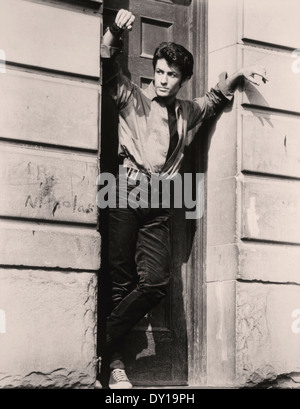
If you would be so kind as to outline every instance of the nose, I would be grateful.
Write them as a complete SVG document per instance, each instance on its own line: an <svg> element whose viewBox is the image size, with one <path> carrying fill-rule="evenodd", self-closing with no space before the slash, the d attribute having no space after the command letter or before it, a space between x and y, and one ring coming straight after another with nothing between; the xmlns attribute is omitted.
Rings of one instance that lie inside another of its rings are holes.
<svg viewBox="0 0 300 409"><path fill-rule="evenodd" d="M162 85L166 85L168 81L167 74L163 74L161 77L161 83Z"/></svg>

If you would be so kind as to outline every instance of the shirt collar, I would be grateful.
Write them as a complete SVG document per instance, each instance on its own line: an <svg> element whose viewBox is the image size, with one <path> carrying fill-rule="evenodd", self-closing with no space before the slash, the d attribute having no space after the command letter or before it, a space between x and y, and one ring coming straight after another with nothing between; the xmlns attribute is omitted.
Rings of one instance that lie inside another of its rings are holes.
<svg viewBox="0 0 300 409"><path fill-rule="evenodd" d="M145 91L146 96L153 101L156 97L157 99L157 95L155 90L154 81L152 80L150 84L148 86ZM175 104L175 108L177 112L177 109L181 108L181 102L176 97Z"/></svg>

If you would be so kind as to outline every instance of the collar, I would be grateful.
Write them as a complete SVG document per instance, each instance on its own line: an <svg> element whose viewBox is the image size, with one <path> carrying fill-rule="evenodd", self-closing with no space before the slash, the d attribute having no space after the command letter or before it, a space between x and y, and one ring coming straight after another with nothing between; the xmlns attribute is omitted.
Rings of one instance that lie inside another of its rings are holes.
<svg viewBox="0 0 300 409"><path fill-rule="evenodd" d="M145 90L145 95L152 101L157 98L157 95L155 90L154 81L152 80L151 82ZM175 101L175 109L177 113L177 110L182 108L181 103L181 101L176 98Z"/></svg>

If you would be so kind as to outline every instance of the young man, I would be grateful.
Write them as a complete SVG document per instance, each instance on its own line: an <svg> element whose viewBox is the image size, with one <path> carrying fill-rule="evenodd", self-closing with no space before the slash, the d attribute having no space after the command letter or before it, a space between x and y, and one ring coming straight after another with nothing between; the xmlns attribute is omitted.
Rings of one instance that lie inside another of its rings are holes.
<svg viewBox="0 0 300 409"><path fill-rule="evenodd" d="M253 76L258 75L266 82L266 73L264 68L258 66L241 69L235 74L219 82L216 87L203 97L190 101L176 99L180 88L193 76L193 56L183 46L172 43L162 43L155 51L153 60L154 80L144 91L123 75L114 58L120 48L120 37L124 30L131 30L135 19L131 12L122 9L118 13L114 23L104 34L102 46L102 56L104 60L104 82L119 111L119 152L128 179L123 192L117 183L116 197L122 196L126 201L139 181L143 181L149 195L151 192L151 179L154 174L164 175L168 178L177 174L182 161L185 147L188 143L187 132L206 119L215 115L232 99L234 92L242 78L259 85ZM170 209L159 206L151 207L151 203L146 206L131 206L128 199L126 208L118 204L109 208L109 265L112 288L112 311L107 320L107 354L111 371L109 388L132 388L126 374L122 351L125 336L166 294L166 290L169 279L170 249L169 227Z"/></svg>

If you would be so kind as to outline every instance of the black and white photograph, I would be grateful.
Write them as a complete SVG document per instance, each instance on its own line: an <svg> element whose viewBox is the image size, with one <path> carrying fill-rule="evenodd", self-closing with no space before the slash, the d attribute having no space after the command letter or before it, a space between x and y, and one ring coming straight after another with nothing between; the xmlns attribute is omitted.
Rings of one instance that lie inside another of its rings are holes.
<svg viewBox="0 0 300 409"><path fill-rule="evenodd" d="M200 404L199 390L300 389L300 0L0 0L0 390L93 389L101 404L140 406L150 404Z"/></svg>

